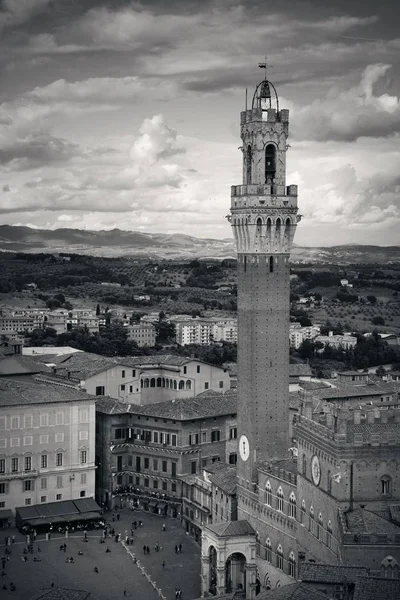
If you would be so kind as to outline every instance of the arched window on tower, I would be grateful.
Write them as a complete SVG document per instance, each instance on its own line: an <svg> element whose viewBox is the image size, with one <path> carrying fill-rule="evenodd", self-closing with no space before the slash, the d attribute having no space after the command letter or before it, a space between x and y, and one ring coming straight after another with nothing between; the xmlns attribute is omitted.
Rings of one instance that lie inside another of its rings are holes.
<svg viewBox="0 0 400 600"><path fill-rule="evenodd" d="M266 549L265 560L270 563L272 563L272 546L271 542L269 538L267 538L266 543Z"/></svg>
<svg viewBox="0 0 400 600"><path fill-rule="evenodd" d="M274 144L268 144L265 151L265 183L270 184L274 183L275 179L276 171L276 148Z"/></svg>
<svg viewBox="0 0 400 600"><path fill-rule="evenodd" d="M265 489L265 502L268 506L272 506L272 490L271 485L269 481L267 481Z"/></svg>
<svg viewBox="0 0 400 600"><path fill-rule="evenodd" d="M306 506L304 498L302 501L300 515L300 523L302 523L305 525Z"/></svg>
<svg viewBox="0 0 400 600"><path fill-rule="evenodd" d="M391 477L386 475L381 478L381 495L386 496L390 496L391 494Z"/></svg>
<svg viewBox="0 0 400 600"><path fill-rule="evenodd" d="M288 563L289 569L289 575L294 578L296 577L296 560L295 555L293 550L292 550L289 555Z"/></svg>
<svg viewBox="0 0 400 600"><path fill-rule="evenodd" d="M252 181L252 150L250 145L248 145L246 155L246 183L251 185Z"/></svg>
<svg viewBox="0 0 400 600"><path fill-rule="evenodd" d="M162 387L162 381L161 377L158 377L157 380L157 387Z"/></svg>
<svg viewBox="0 0 400 600"><path fill-rule="evenodd" d="M152 388L156 387L156 382L155 378L151 378L150 383L150 387Z"/></svg>
<svg viewBox="0 0 400 600"><path fill-rule="evenodd" d="M186 382L186 390L191 390L191 382L192 381L188 380Z"/></svg>
<svg viewBox="0 0 400 600"><path fill-rule="evenodd" d="M147 388L149 387L149 380L147 377L144 381L144 387Z"/></svg>
<svg viewBox="0 0 400 600"><path fill-rule="evenodd" d="M295 492L291 492L289 499L289 517L296 519L296 497L294 493Z"/></svg>
<svg viewBox="0 0 400 600"><path fill-rule="evenodd" d="M331 520L328 520L327 527L327 541L326 543L329 549L330 548L332 547L332 525Z"/></svg>
<svg viewBox="0 0 400 600"><path fill-rule="evenodd" d="M261 237L262 233L262 219L260 218L258 218L256 222L256 237Z"/></svg>
<svg viewBox="0 0 400 600"><path fill-rule="evenodd" d="M182 380L180 380L179 383L179 390L183 390L185 386L185 382Z"/></svg>
<svg viewBox="0 0 400 600"><path fill-rule="evenodd" d="M397 560L393 556L389 555L382 560L380 567L380 575L382 578L393 579L398 579L399 575L399 566Z"/></svg>
<svg viewBox="0 0 400 600"><path fill-rule="evenodd" d="M284 512L284 496L283 492L282 487L279 487L277 491L277 510L281 512Z"/></svg>
<svg viewBox="0 0 400 600"><path fill-rule="evenodd" d="M323 527L323 518L321 513L319 513L318 518L317 527L316 536L318 539L322 539Z"/></svg>
<svg viewBox="0 0 400 600"><path fill-rule="evenodd" d="M269 241L271 238L271 234L272 222L270 218L268 218L266 224L266 234Z"/></svg>
<svg viewBox="0 0 400 600"><path fill-rule="evenodd" d="M283 549L280 543L277 548L276 557L276 565L278 569L283 570L284 560L283 553Z"/></svg>
<svg viewBox="0 0 400 600"><path fill-rule="evenodd" d="M312 505L310 506L309 521L309 529L312 534L315 534L315 518L314 509Z"/></svg>
<svg viewBox="0 0 400 600"><path fill-rule="evenodd" d="M279 217L276 219L275 230L275 236L277 241L279 242L281 237L281 220Z"/></svg>

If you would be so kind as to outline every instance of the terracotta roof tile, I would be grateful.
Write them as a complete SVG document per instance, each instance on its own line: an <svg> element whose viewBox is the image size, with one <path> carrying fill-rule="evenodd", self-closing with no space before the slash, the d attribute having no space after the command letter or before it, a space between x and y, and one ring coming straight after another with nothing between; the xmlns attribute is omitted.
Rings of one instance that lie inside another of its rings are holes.
<svg viewBox="0 0 400 600"><path fill-rule="evenodd" d="M208 525L205 527L220 537L239 536L244 536L255 535L255 532L251 525L245 520L238 521L230 521Z"/></svg>
<svg viewBox="0 0 400 600"><path fill-rule="evenodd" d="M210 474L209 478L212 483L227 494L230 495L234 494L236 490L236 467L234 466L223 465L223 468L212 474Z"/></svg>
<svg viewBox="0 0 400 600"><path fill-rule="evenodd" d="M400 529L398 526L384 518L368 510L360 508L357 508L352 511L347 512L345 516L349 532L357 534L371 533L375 534L396 533L400 533Z"/></svg>
<svg viewBox="0 0 400 600"><path fill-rule="evenodd" d="M225 394L211 393L205 396L198 396L166 401L145 406L141 406L130 404L125 404L115 400L107 399L95 402L97 411L110 414L110 411L120 413L127 412L132 414L148 416L181 421L207 418L231 414L236 416L236 394L228 390Z"/></svg>
<svg viewBox="0 0 400 600"><path fill-rule="evenodd" d="M356 584L353 600L399 600L400 596L400 579L392 579L372 577L359 577Z"/></svg>
<svg viewBox="0 0 400 600"><path fill-rule="evenodd" d="M31 404L36 404L51 403L94 400L94 397L84 392L67 387L59 386L37 382L33 378L31 382L23 382L2 378L0 378L0 406L13 406Z"/></svg>
<svg viewBox="0 0 400 600"><path fill-rule="evenodd" d="M301 564L299 577L302 581L307 583L316 582L337 584L345 582L355 583L358 576L367 576L369 571L366 567L354 566L332 565L307 562Z"/></svg>
<svg viewBox="0 0 400 600"><path fill-rule="evenodd" d="M257 600L327 600L327 595L324 593L302 582L297 582L288 585L266 591L263 591L257 596Z"/></svg>

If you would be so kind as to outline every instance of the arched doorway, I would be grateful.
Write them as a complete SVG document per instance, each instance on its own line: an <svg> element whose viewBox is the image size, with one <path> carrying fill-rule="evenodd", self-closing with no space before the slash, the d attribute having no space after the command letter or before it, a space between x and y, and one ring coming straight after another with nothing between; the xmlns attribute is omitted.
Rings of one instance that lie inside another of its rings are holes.
<svg viewBox="0 0 400 600"><path fill-rule="evenodd" d="M243 554L238 552L239 553L234 553L229 556L225 564L225 590L227 593L234 592L243 592L245 598L246 586L246 558Z"/></svg>
<svg viewBox="0 0 400 600"><path fill-rule="evenodd" d="M212 595L216 595L217 591L217 552L214 546L210 546L209 553L209 591Z"/></svg>
<svg viewBox="0 0 400 600"><path fill-rule="evenodd" d="M261 590L261 583L259 578L257 576L256 583L256 596L260 594Z"/></svg>

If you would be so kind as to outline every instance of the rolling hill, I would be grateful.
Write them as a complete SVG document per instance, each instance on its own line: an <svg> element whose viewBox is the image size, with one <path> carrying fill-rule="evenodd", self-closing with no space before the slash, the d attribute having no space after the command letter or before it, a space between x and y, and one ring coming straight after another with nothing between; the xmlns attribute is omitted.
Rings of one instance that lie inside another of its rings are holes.
<svg viewBox="0 0 400 600"><path fill-rule="evenodd" d="M36 229L25 226L0 225L0 251L36 253L75 253L109 257L123 256L130 257L183 259L199 257L207 258L226 258L235 256L235 247L233 239L216 239L198 238L182 234L168 234L148 233L115 229L108 231L92 231L63 228L54 230ZM400 262L400 246L378 246L346 245L330 247L306 247L294 245L291 254L291 263L352 264L356 263L367 264L391 264Z"/></svg>

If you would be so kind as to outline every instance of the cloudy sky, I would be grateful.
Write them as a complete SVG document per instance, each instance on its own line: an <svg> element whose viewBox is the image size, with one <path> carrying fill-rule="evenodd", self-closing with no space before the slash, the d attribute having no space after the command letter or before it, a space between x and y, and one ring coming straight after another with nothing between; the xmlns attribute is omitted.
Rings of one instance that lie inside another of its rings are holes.
<svg viewBox="0 0 400 600"><path fill-rule="evenodd" d="M394 0L280 0L274 3L269 0L145 0L140 3L123 0L0 0L0 222L47 228L123 229L150 232L178 232L201 237L232 237L226 218L230 203L230 185L241 183L239 112L244 109L244 88L253 89L263 75L257 65L266 53L270 64L269 77L278 89L282 107L290 109L291 128L287 183L298 183L300 212L303 216L295 242L306 245L329 245L344 243L400 244L400 65L399 4Z"/></svg>

